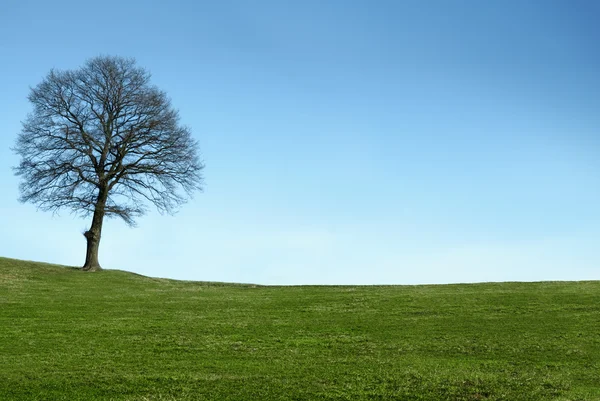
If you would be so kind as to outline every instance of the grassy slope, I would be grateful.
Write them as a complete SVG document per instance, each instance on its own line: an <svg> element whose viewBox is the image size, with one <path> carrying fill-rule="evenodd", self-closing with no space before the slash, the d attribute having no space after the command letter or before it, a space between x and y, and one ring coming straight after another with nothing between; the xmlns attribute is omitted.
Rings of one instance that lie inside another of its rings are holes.
<svg viewBox="0 0 600 401"><path fill-rule="evenodd" d="M187 282L154 279L118 271L87 273L71 268L0 258L0 399L88 400L95 399L134 400L210 399L223 400L313 399L484 400L600 400L600 282L507 283L433 286L330 287L268 287Z"/></svg>

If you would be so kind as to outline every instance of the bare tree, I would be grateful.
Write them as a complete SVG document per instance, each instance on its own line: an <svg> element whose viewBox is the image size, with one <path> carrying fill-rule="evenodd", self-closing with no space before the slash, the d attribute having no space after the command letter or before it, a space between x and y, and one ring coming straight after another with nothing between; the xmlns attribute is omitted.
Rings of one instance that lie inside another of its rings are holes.
<svg viewBox="0 0 600 401"><path fill-rule="evenodd" d="M84 235L87 241L86 260L82 270L94 271L101 270L98 260L98 252L104 216L120 217L129 225L135 225L135 218L147 212L146 203L154 204L159 211L171 214L197 190L201 190L203 165L199 158L197 144L188 128L180 125L177 111L173 109L166 93L150 84L150 74L142 68L137 67L134 60L118 57L101 56L90 60L80 69L64 71L52 70L41 83L31 90L28 98L34 108L23 124L13 150L22 158L14 173L20 177L20 201L34 203L40 210L56 212L63 208L83 216L93 215L91 225Z"/></svg>

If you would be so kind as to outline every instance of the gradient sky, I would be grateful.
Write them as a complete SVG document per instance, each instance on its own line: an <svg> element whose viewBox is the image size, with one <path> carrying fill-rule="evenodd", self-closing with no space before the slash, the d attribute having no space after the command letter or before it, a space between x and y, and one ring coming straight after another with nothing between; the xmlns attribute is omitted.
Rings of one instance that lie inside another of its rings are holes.
<svg viewBox="0 0 600 401"><path fill-rule="evenodd" d="M132 229L119 220L106 220L100 250L100 262L104 268L128 270L147 275L182 279L275 284L393 284L600 279L600 1L494 0L387 1L383 0L222 1L58 1L1 0L0 9L0 256L81 266L85 256L84 231L91 222L64 212L57 216L37 211L34 205L18 203L18 181L10 169L19 162L10 149L30 108L26 95L52 68L75 69L97 54L133 57L153 74L153 83L167 92L200 143L205 166L206 188L173 217L151 212Z"/></svg>

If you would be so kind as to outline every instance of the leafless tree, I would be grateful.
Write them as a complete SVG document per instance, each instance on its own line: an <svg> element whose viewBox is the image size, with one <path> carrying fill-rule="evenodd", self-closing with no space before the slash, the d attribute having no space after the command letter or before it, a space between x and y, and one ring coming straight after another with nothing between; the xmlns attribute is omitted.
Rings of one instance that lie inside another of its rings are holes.
<svg viewBox="0 0 600 401"><path fill-rule="evenodd" d="M33 104L33 111L22 124L22 128L13 150L22 158L14 173L20 177L20 201L34 203L40 210L56 212L63 208L83 216L93 215L91 225L84 235L87 241L86 260L82 270L94 271L101 270L98 260L98 252L104 216L120 217L129 225L135 225L135 218L147 212L146 203L154 204L159 211L171 214L191 197L194 191L201 190L203 164L199 158L198 144L192 137L189 128L180 125L178 112L172 108L171 103L165 92L150 84L150 74L144 69L136 66L135 60L118 57L102 56L90 60L80 69L63 71L52 70L39 85L31 89L28 99Z"/></svg>

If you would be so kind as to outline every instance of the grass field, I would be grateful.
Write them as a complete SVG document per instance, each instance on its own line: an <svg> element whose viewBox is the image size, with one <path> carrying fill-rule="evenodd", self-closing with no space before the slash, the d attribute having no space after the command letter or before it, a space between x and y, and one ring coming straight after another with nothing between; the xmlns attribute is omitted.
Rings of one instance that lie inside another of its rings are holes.
<svg viewBox="0 0 600 401"><path fill-rule="evenodd" d="M345 286L267 287L154 279L120 271L85 273L78 269L0 258L0 400L453 400L600 400L600 282L501 283L425 286Z"/></svg>

